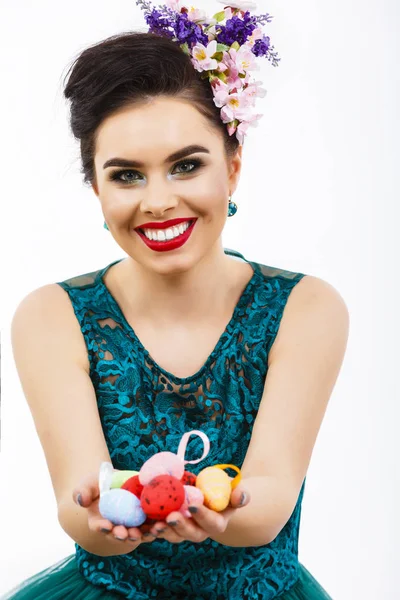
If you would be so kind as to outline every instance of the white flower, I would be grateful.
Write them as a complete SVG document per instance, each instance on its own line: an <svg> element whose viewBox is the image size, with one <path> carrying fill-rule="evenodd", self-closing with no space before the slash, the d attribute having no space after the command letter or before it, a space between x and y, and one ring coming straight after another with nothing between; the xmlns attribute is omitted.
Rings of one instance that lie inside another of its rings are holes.
<svg viewBox="0 0 400 600"><path fill-rule="evenodd" d="M257 5L256 3L251 1L252 0L217 0L217 1L225 6L228 6L232 8L236 8L245 11L249 10L250 11L255 10L257 9Z"/></svg>
<svg viewBox="0 0 400 600"><path fill-rule="evenodd" d="M187 14L188 18L188 20L198 23L208 22L209 21L207 17L207 15L205 11L201 9L197 9L193 7L191 7L188 12Z"/></svg>
<svg viewBox="0 0 400 600"><path fill-rule="evenodd" d="M209 70L213 70L217 69L218 65L218 60L210 58L216 53L217 47L217 40L211 40L206 47L202 43L197 43L192 49L192 57L191 61L192 63L198 71Z"/></svg>
<svg viewBox="0 0 400 600"><path fill-rule="evenodd" d="M165 5L166 3L167 8L171 9L177 12L180 12L181 7L180 4L180 0L166 0Z"/></svg>

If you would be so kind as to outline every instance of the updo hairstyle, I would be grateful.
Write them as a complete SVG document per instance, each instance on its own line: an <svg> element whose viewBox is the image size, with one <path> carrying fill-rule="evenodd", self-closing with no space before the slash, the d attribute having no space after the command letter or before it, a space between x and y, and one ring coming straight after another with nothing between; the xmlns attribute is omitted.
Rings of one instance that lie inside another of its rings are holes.
<svg viewBox="0 0 400 600"><path fill-rule="evenodd" d="M159 96L175 97L189 101L208 121L211 131L219 130L223 137L226 158L228 162L236 154L239 144L235 134L230 136L220 116L220 108L216 107L213 100L213 92L208 79L202 79L192 64L189 56L183 52L179 45L168 38L157 34L146 32L127 32L112 36L87 48L75 58L64 78L64 96L70 103L70 125L73 136L80 142L81 172L84 176L84 183L91 185L95 180L94 157L98 127L108 116L122 108L146 103Z"/></svg>

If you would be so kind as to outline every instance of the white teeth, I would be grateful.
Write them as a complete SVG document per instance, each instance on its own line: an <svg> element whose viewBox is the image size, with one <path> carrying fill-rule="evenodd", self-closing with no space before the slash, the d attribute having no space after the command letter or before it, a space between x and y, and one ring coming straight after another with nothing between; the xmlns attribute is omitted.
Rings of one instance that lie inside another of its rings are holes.
<svg viewBox="0 0 400 600"><path fill-rule="evenodd" d="M144 233L148 239L156 241L164 241L173 239L181 235L187 230L190 225L189 221L185 222L178 225L179 226L174 226L165 230L144 229Z"/></svg>

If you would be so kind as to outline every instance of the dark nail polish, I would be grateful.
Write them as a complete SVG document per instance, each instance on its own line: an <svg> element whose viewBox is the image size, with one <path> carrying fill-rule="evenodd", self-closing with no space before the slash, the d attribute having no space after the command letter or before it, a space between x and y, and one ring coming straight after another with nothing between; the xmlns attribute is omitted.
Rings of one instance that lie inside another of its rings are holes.
<svg viewBox="0 0 400 600"><path fill-rule="evenodd" d="M83 506L82 502L82 498L80 493L78 494L76 499L78 504L82 507Z"/></svg>
<svg viewBox="0 0 400 600"><path fill-rule="evenodd" d="M147 532L142 535L145 537L155 537L152 533L148 532Z"/></svg>
<svg viewBox="0 0 400 600"><path fill-rule="evenodd" d="M241 496L241 497L240 501L239 506L243 506L247 499L247 496L245 492L243 492Z"/></svg>
<svg viewBox="0 0 400 600"><path fill-rule="evenodd" d="M159 529L158 528L157 533L160 534L164 533L166 529L164 528L163 529Z"/></svg>
<svg viewBox="0 0 400 600"><path fill-rule="evenodd" d="M129 538L128 537L129 541L133 541L134 542L139 540L136 538Z"/></svg>
<svg viewBox="0 0 400 600"><path fill-rule="evenodd" d="M120 541L125 541L126 538L122 538L117 536L115 536L115 540L116 539Z"/></svg>
<svg viewBox="0 0 400 600"><path fill-rule="evenodd" d="M106 533L110 533L111 531L111 530L104 528L103 529L102 527L101 532Z"/></svg>
<svg viewBox="0 0 400 600"><path fill-rule="evenodd" d="M172 522L167 522L167 524L173 527L177 526L180 523L177 521L170 521Z"/></svg>
<svg viewBox="0 0 400 600"><path fill-rule="evenodd" d="M191 514L194 514L198 512L198 511L197 507L193 506L189 506L189 508L188 509Z"/></svg>

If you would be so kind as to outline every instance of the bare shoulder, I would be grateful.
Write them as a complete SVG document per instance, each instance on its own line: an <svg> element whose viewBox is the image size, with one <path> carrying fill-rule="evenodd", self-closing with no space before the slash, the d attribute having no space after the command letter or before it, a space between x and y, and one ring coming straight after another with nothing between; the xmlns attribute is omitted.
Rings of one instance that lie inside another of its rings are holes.
<svg viewBox="0 0 400 600"><path fill-rule="evenodd" d="M73 307L66 291L56 283L51 283L35 289L26 295L19 303L14 313L11 326L13 340L19 335L34 335L39 343L43 344L57 333L57 348L60 353L64 352L73 357L77 364L89 372L90 367L86 345L77 319L74 313Z"/></svg>
<svg viewBox="0 0 400 600"><path fill-rule="evenodd" d="M278 333L274 343L270 351L268 360L269 364L278 353L287 346L299 341L305 328L310 327L326 332L330 328L337 328L338 333L342 332L343 337L347 339L349 328L349 311L345 301L341 294L332 284L321 278L310 275L306 275L295 285L290 294L284 309Z"/></svg>
<svg viewBox="0 0 400 600"><path fill-rule="evenodd" d="M65 499L70 498L73 490L82 478L90 473L97 472L102 461L111 461L102 429L95 390L88 369L88 361L86 345L67 293L57 284L49 284L30 292L19 304L13 316L11 327L11 337L14 359L22 388L32 415L37 433L44 451L58 506L62 506Z"/></svg>

